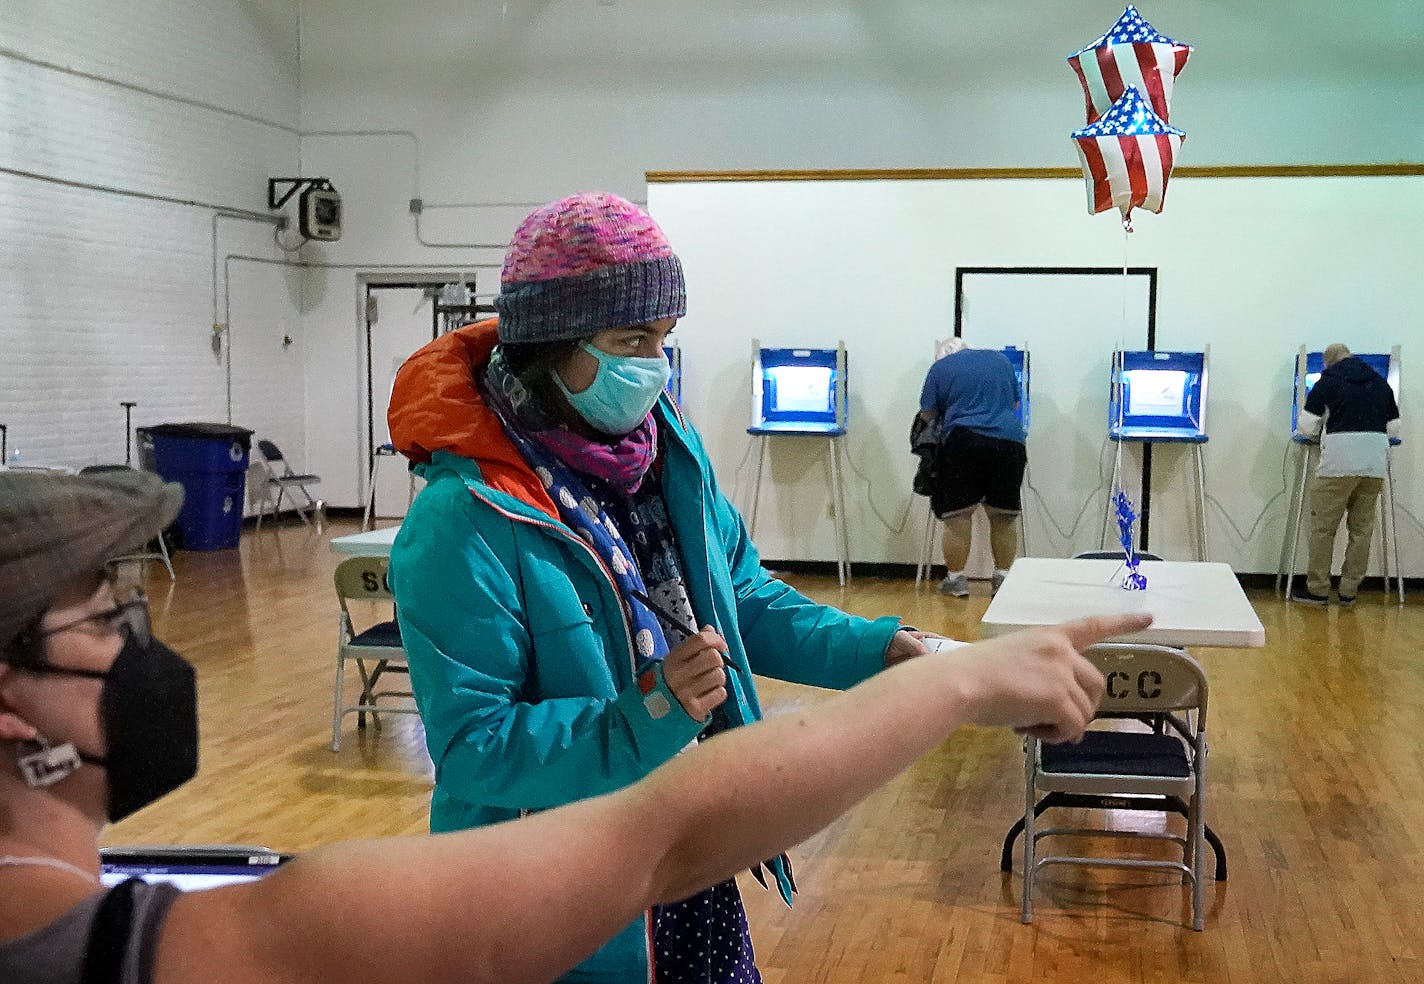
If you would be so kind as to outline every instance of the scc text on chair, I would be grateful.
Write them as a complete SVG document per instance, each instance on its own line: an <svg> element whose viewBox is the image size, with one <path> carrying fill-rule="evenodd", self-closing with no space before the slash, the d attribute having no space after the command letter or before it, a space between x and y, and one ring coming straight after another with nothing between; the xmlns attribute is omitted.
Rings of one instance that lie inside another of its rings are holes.
<svg viewBox="0 0 1424 984"><path fill-rule="evenodd" d="M394 618L379 620L359 631L355 626L350 609L350 602L373 602L381 606L395 604L388 582L388 558L380 556L357 556L342 561L335 571L335 585L340 605L339 630L333 700L332 751L339 751L342 719L348 714L357 713L359 728L365 728L365 714L371 714L379 727L378 712L401 713L419 713L410 702L411 690L377 690L378 684L386 673L410 674L398 624ZM361 680L361 692L355 704L345 704L344 684L345 665L348 660L355 661ZM392 698L402 699L402 703L392 706L379 701Z"/></svg>
<svg viewBox="0 0 1424 984"><path fill-rule="evenodd" d="M1061 864L1179 872L1190 885L1193 929L1200 931L1204 925L1203 901L1206 767L1207 763L1206 719L1208 688L1203 668L1186 651L1158 645L1103 644L1091 647L1086 655L1103 673L1108 683L1098 719L1138 720L1149 725L1151 732L1091 728L1080 743L1052 745L1025 738L1025 811L1023 819L1022 922L1031 922L1035 876L1044 865ZM1151 810L1186 816L1186 835L1089 827L1037 827L1037 815L1052 807ZM1182 850L1182 861L1133 856L1040 855L1041 841L1062 836L1168 841ZM1225 880L1224 857L1218 852L1217 880ZM1005 843L1006 853L1018 826Z"/></svg>
<svg viewBox="0 0 1424 984"><path fill-rule="evenodd" d="M290 491L293 506L304 523L310 524L308 512L319 516L323 506L322 502L312 497L307 487L321 483L319 475L309 473L296 473L273 442L263 439L257 442L259 454L252 459L253 465L261 474L261 487L256 490L259 494L256 526L259 530L270 503L273 519L280 512L284 496ZM297 501L296 495L298 490L306 500L304 504Z"/></svg>

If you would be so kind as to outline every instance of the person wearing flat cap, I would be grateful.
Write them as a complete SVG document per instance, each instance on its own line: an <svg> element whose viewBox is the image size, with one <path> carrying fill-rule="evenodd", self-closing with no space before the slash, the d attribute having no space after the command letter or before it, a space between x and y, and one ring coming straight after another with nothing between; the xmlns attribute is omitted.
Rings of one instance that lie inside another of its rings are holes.
<svg viewBox="0 0 1424 984"><path fill-rule="evenodd" d="M103 825L144 807L195 775L198 743L194 669L152 635L141 594L115 594L105 561L151 538L174 518L182 491L142 472L62 476L0 470L0 980L8 984L129 984L547 982L571 968L648 907L691 895L811 834L968 722L1028 729L1048 741L1077 738L1102 695L1103 679L1080 650L1103 637L1142 629L1148 620L1136 617L1090 619L909 660L842 696L708 742L624 790L508 823L459 833L336 845L311 851L255 882L184 894L170 884L130 881L109 890L100 887L98 839Z"/></svg>

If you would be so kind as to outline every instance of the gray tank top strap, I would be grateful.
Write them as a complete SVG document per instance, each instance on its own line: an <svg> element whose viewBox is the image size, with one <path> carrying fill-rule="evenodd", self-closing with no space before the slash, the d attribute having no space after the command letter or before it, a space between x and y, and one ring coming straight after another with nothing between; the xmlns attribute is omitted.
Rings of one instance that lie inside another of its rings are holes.
<svg viewBox="0 0 1424 984"><path fill-rule="evenodd" d="M97 927L98 915L112 893L96 893L48 925L22 937L0 945L0 980L8 984L84 984L88 981L107 984L151 984L154 958L164 921L174 900L181 894L176 887L166 883L152 884L133 882L130 914L125 926L117 925L118 937L123 943L121 956L116 962L111 952L107 959L90 964L90 978L84 977L91 938L101 932ZM117 903L110 903L105 921L113 920Z"/></svg>

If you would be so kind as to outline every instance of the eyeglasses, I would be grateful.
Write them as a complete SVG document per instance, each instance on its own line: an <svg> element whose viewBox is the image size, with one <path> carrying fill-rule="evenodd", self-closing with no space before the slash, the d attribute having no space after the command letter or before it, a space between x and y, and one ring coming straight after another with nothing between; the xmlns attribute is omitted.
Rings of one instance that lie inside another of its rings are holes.
<svg viewBox="0 0 1424 984"><path fill-rule="evenodd" d="M140 588L135 587L130 590L111 608L75 619L61 625L38 630L33 634L34 638L43 638L67 631L91 622L102 622L110 627L136 639L140 644L147 645L151 636L151 624L147 597Z"/></svg>

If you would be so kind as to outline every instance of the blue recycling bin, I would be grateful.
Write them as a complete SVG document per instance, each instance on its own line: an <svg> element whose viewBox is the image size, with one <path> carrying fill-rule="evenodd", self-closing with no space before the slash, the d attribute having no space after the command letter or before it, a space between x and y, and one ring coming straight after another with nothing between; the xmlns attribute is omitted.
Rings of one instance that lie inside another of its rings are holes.
<svg viewBox="0 0 1424 984"><path fill-rule="evenodd" d="M206 423L171 423L145 428L152 442L155 469L165 481L178 482L185 488L185 499L177 521L185 550L204 551L236 548L240 542L246 476L252 430L226 424Z"/></svg>

